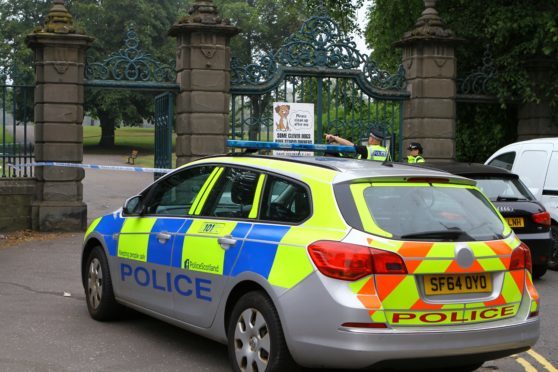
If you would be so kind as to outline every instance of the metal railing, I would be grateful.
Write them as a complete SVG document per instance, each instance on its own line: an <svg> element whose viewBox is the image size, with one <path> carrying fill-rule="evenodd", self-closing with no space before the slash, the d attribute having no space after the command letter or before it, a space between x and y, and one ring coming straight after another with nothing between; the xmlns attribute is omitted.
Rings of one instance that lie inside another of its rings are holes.
<svg viewBox="0 0 558 372"><path fill-rule="evenodd" d="M4 178L9 177L33 177L33 168L25 167L17 169L9 166L9 164L18 165L34 161L34 125L32 121L34 111L33 110L34 86L31 85L3 84L0 87L0 143L0 177Z"/></svg>

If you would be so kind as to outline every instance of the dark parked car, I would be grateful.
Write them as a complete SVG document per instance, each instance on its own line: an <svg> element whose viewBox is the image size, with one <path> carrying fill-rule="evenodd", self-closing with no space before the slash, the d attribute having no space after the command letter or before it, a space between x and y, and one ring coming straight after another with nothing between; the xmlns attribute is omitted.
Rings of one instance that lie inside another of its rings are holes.
<svg viewBox="0 0 558 372"><path fill-rule="evenodd" d="M521 181L517 175L501 168L481 164L453 162L445 163L430 162L423 165L423 166L444 171L476 180L477 185L498 209L509 225L515 232L521 241L528 245L531 251L533 266L533 277L540 278L546 271L551 249L553 243L550 230L551 224L550 215L541 203L537 201L528 189Z"/></svg>

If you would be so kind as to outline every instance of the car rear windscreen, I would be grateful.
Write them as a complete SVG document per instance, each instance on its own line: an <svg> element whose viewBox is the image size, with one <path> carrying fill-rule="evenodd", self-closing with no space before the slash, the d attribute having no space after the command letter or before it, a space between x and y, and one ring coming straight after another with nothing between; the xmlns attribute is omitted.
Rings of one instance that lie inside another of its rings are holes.
<svg viewBox="0 0 558 372"><path fill-rule="evenodd" d="M530 192L521 182L519 179L492 177L484 177L482 178L474 177L480 190L492 201L497 201L534 200L534 196Z"/></svg>
<svg viewBox="0 0 558 372"><path fill-rule="evenodd" d="M503 239L504 224L491 204L476 188L465 186L420 183L412 184L396 184L368 183L366 184L353 184L350 188L361 219L364 230L370 233L406 240L453 241L469 241Z"/></svg>

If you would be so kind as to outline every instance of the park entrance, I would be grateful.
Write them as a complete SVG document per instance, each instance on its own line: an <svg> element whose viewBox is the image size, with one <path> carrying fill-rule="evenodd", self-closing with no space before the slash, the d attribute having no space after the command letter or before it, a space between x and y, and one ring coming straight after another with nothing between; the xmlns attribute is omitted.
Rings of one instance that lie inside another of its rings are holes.
<svg viewBox="0 0 558 372"><path fill-rule="evenodd" d="M405 75L402 67L393 75L379 69L375 61L360 52L353 41L341 32L340 26L323 11L318 15L312 17L305 22L298 32L289 37L277 51L264 54L254 64L242 65L233 58L231 69L231 89L230 138L269 141L273 140L273 102L314 103L315 143L323 143L324 133L336 134L357 143L368 138L368 129L374 127L382 131L387 139L391 154L401 154L402 103L409 97L405 87Z"/></svg>
<svg viewBox="0 0 558 372"><path fill-rule="evenodd" d="M140 48L138 38L133 26L129 26L123 49L113 53L102 62L87 62L85 70L85 86L92 89L119 89L149 92L154 94L154 119L155 135L154 144L155 150L154 159L156 168L172 168L172 129L173 131L175 93L179 91L179 87L176 83L175 71L173 66L159 62Z"/></svg>

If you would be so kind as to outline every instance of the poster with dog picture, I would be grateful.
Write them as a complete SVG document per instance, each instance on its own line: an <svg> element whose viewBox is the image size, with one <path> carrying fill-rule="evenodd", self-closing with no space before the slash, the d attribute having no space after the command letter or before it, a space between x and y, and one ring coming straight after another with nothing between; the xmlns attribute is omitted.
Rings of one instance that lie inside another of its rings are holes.
<svg viewBox="0 0 558 372"><path fill-rule="evenodd" d="M314 144L314 104L306 103L273 102L273 119L274 117L273 138L274 142L281 143ZM274 150L274 155L279 155L312 156L313 152Z"/></svg>

